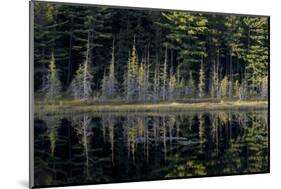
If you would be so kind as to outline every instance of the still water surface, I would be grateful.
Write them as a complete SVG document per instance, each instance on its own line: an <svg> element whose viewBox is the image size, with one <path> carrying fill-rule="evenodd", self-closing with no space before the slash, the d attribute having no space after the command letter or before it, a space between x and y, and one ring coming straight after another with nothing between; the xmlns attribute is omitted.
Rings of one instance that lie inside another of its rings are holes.
<svg viewBox="0 0 281 189"><path fill-rule="evenodd" d="M268 172L268 116L267 111L212 111L210 112L153 113L146 114L140 113L115 114L111 113L89 114L72 114L60 116L39 116L35 118L34 138L35 160L35 186L50 185L91 184L113 182L120 182L171 178L205 176Z"/></svg>

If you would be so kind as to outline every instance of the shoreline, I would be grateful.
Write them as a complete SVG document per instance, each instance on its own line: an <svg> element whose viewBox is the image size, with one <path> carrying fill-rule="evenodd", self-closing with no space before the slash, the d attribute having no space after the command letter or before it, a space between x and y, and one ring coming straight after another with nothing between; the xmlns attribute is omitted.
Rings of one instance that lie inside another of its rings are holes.
<svg viewBox="0 0 281 189"><path fill-rule="evenodd" d="M263 100L257 101L222 101L222 100L218 102L197 102L193 103L175 102L146 103L140 104L142 103L128 104L120 104L116 103L112 104L92 104L80 102L64 102L60 101L55 104L51 104L35 103L34 108L34 113L43 113L50 114L54 113L83 112L113 112L111 113L118 112L129 112L127 113L136 112L170 112L175 111L179 112L188 111L201 111L208 110L206 111L215 110L268 110L268 101Z"/></svg>

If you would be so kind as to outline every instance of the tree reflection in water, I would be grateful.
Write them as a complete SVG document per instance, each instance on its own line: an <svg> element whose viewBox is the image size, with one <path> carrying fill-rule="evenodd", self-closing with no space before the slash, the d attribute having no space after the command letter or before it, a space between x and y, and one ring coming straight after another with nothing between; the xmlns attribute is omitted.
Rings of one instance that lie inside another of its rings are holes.
<svg viewBox="0 0 281 189"><path fill-rule="evenodd" d="M212 112L162 113L155 113L147 114L139 113L118 114L106 113L93 115L89 114L69 115L61 117L55 116L38 116L35 120L35 133L34 137L35 155L35 182L36 186L83 183L87 184L126 181L170 178L221 175L243 173L256 173L268 171L268 117L266 111L242 111L238 112L224 111L210 111Z"/></svg>

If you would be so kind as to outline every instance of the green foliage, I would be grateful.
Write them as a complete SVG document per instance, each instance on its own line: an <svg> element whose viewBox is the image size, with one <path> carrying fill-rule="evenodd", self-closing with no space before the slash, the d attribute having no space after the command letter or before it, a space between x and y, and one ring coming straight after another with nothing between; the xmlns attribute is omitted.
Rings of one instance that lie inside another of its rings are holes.
<svg viewBox="0 0 281 189"><path fill-rule="evenodd" d="M240 84L238 80L236 80L234 86L234 97L239 97L239 94Z"/></svg>
<svg viewBox="0 0 281 189"><path fill-rule="evenodd" d="M82 63L80 65L70 86L70 91L72 95L75 99L86 100L92 95L92 91L91 86L92 75L90 74L88 64Z"/></svg>
<svg viewBox="0 0 281 189"><path fill-rule="evenodd" d="M167 99L167 83L168 85L167 78L167 74L168 76L167 71L167 49L166 47L165 53L165 57L163 66L160 73L161 73L160 77L161 85L161 98L163 101Z"/></svg>
<svg viewBox="0 0 281 189"><path fill-rule="evenodd" d="M204 69L203 60L201 60L202 62L201 61L201 66L199 74L199 82L198 86L199 92L199 98L202 98L205 94L205 73Z"/></svg>
<svg viewBox="0 0 281 189"><path fill-rule="evenodd" d="M246 69L249 74L249 76L248 80L253 87L257 87L260 83L263 78L263 77L267 75L268 63L268 18L263 18L247 17L243 19L243 20L248 37L247 49L247 53L245 56L246 65Z"/></svg>
<svg viewBox="0 0 281 189"><path fill-rule="evenodd" d="M239 89L239 99L242 100L246 100L248 96L248 83L246 79L244 79L244 81L243 79Z"/></svg>
<svg viewBox="0 0 281 189"><path fill-rule="evenodd" d="M132 49L131 52L131 56L129 57L127 69L127 75L125 79L125 81L126 97L127 101L131 101L138 96L137 90L138 88L138 74L139 70L137 60L137 53L135 45L135 41L134 39L134 44Z"/></svg>
<svg viewBox="0 0 281 189"><path fill-rule="evenodd" d="M52 53L51 58L51 60L49 64L49 69L47 77L47 81L45 85L44 91L46 91L46 98L49 99L55 99L59 97L60 97L61 87L60 82L58 77L57 72L55 61L54 53Z"/></svg>
<svg viewBox="0 0 281 189"><path fill-rule="evenodd" d="M195 82L193 78L191 70L189 73L188 85L189 91L190 96L194 96L196 90L195 83Z"/></svg>
<svg viewBox="0 0 281 189"><path fill-rule="evenodd" d="M146 87L145 89L146 85L145 87L146 84L145 82L146 80L146 75L145 64L144 66L143 61L139 67L138 79L139 93L139 101L144 101L145 99L145 93Z"/></svg>
<svg viewBox="0 0 281 189"><path fill-rule="evenodd" d="M104 101L108 99L112 99L112 98L116 97L116 86L117 84L115 74L115 54L114 45L114 41L113 39L112 50L112 55L111 62L109 68L109 73L107 77L105 73L104 74L102 82L101 91L102 92L101 96L101 100Z"/></svg>
<svg viewBox="0 0 281 189"><path fill-rule="evenodd" d="M216 96L216 98L219 97L219 80L216 66L214 64L213 68L212 77L212 83L211 90L210 94L211 92L211 97L215 98Z"/></svg>
<svg viewBox="0 0 281 189"><path fill-rule="evenodd" d="M169 96L168 94L169 100L174 100L176 96L176 92L177 82L175 74L174 76L173 74L169 80L168 89Z"/></svg>
<svg viewBox="0 0 281 189"><path fill-rule="evenodd" d="M243 100L250 98L267 98L268 88L266 80L268 76L268 18L264 17L231 15L227 16L223 15L182 12L168 12L136 10L132 11L110 8L75 6L38 2L34 2L35 6L34 25L34 48L35 92L41 92L53 85L61 93L69 95L68 90L75 99L99 101L113 100L118 98L130 102L134 101L153 102L186 98L208 97L217 98L223 97L236 98ZM50 69L50 61L52 53L56 55L55 66ZM115 42L110 54L113 38ZM60 96L53 93L48 96ZM108 66L107 62L111 62Z"/></svg>
<svg viewBox="0 0 281 189"><path fill-rule="evenodd" d="M169 44L172 49L178 49L178 58L182 64L178 66L180 66L183 68L182 73L183 77L187 77L189 73L188 72L188 68L198 68L196 64L200 63L202 56L206 57L206 40L205 40L207 29L208 19L201 14L194 14L183 12L173 12L169 13L163 13L163 15L168 21L167 25L163 26L169 30L169 32L166 36L167 44ZM203 40L197 40L201 38Z"/></svg>
<svg viewBox="0 0 281 189"><path fill-rule="evenodd" d="M262 79L261 86L261 97L263 98L267 98L268 96L268 77L266 76Z"/></svg>
<svg viewBox="0 0 281 189"><path fill-rule="evenodd" d="M129 59L128 70L128 78L136 78L138 73L137 55L136 49L135 46L135 41L132 49L131 54L131 55Z"/></svg>
<svg viewBox="0 0 281 189"><path fill-rule="evenodd" d="M229 82L228 78L226 75L221 82L220 87L220 96L223 97L227 97L228 96Z"/></svg>

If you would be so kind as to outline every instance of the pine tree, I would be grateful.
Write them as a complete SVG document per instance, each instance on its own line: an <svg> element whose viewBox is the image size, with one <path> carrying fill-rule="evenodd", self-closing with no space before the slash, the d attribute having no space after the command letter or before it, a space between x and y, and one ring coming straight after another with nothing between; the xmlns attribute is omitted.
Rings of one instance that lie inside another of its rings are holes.
<svg viewBox="0 0 281 189"><path fill-rule="evenodd" d="M116 90L116 85L115 70L115 66L114 51L114 41L113 39L112 51L112 55L111 62L109 70L109 78L108 76L109 82L108 80L109 84L108 82L109 88L109 92L108 96L112 98L115 96Z"/></svg>
<svg viewBox="0 0 281 189"><path fill-rule="evenodd" d="M220 96L223 98L227 97L229 89L229 83L228 76L225 76L221 82L220 87Z"/></svg>
<svg viewBox="0 0 281 189"><path fill-rule="evenodd" d="M199 98L202 98L205 94L205 74L203 62L203 58L202 56L201 62L201 66L199 74L199 82L198 86L199 92Z"/></svg>
<svg viewBox="0 0 281 189"><path fill-rule="evenodd" d="M159 101L159 97L160 85L159 87L160 83L160 78L159 74L160 76L158 69L159 71L159 65L156 65L154 70L153 85L153 102L155 102Z"/></svg>
<svg viewBox="0 0 281 189"><path fill-rule="evenodd" d="M211 97L216 98L220 97L219 96L219 82L220 78L219 78L220 60L222 50L219 49L222 47L224 40L224 36L223 36L225 29L225 24L224 26L225 18L218 15L213 15L215 14L208 16L208 28L206 32L207 32L207 43L208 49L207 53L206 64L211 66L206 67L208 68L210 72L209 77L210 75L209 81L210 87L208 88L210 92Z"/></svg>
<svg viewBox="0 0 281 189"><path fill-rule="evenodd" d="M135 98L137 98L138 94L138 81L137 83L138 75L138 68L137 57L137 53L135 45L135 40L134 38L134 42L131 54L131 56L129 57L127 69L126 86L125 85L126 93L126 97L127 101L131 101Z"/></svg>
<svg viewBox="0 0 281 189"><path fill-rule="evenodd" d="M242 20L244 21L247 38L247 49L245 57L246 65L246 70L249 77L248 78L249 85L251 85L251 90L259 92L258 90L258 86L262 83L262 79L266 76L267 76L268 62L268 19L265 17L260 18L254 17L247 17Z"/></svg>
<svg viewBox="0 0 281 189"><path fill-rule="evenodd" d="M151 94L150 91L149 91L151 87L150 78L150 56L149 45L148 45L146 58L144 59L146 60L145 63L145 72L144 87L144 93L145 99L146 101L148 100L152 100L150 99L151 95L150 97Z"/></svg>
<svg viewBox="0 0 281 189"><path fill-rule="evenodd" d="M60 73L62 77L63 75L63 69L61 69L60 64L65 56L65 49L59 45L63 37L63 33L59 32L59 28L64 26L65 22L57 19L59 12L59 6L55 4L49 3L34 2L34 57L35 83L35 90L39 90L46 85L49 73L49 67L50 55L53 53L56 57L56 66L60 68ZM61 85L61 90L63 89L63 85ZM61 80L63 83L63 76Z"/></svg>
<svg viewBox="0 0 281 189"><path fill-rule="evenodd" d="M173 12L169 13L161 13L166 19L166 24L162 23L161 26L169 30L169 32L166 36L166 43L173 49L178 50L178 58L180 61L181 74L183 78L187 78L189 73L189 69L196 69L198 68L197 64L200 63L201 57L206 55L206 39L205 41L206 36L208 21L204 15L200 14L195 14L183 12Z"/></svg>
<svg viewBox="0 0 281 189"><path fill-rule="evenodd" d="M171 64L169 76L168 91L168 99L171 100L175 100L173 99L177 98L177 79L176 75L173 74L173 56L172 52L174 51L171 51Z"/></svg>
<svg viewBox="0 0 281 189"><path fill-rule="evenodd" d="M168 59L167 54L167 49L166 47L165 53L165 57L163 66L161 74L161 98L163 101L167 99L167 57Z"/></svg>
<svg viewBox="0 0 281 189"><path fill-rule="evenodd" d="M55 99L59 97L60 97L61 93L60 95L61 89L61 85L59 80L57 71L55 61L54 53L52 53L51 58L51 60L49 64L49 70L48 72L45 86L43 86L43 91L46 91L46 98L49 99Z"/></svg>
<svg viewBox="0 0 281 189"><path fill-rule="evenodd" d="M196 91L195 82L192 75L192 73L190 70L189 75L188 83L189 95L190 97L194 97L194 95Z"/></svg>
<svg viewBox="0 0 281 189"><path fill-rule="evenodd" d="M146 91L145 86L145 81L146 77L145 73L146 69L145 71L145 66L143 62L144 61L142 61L139 68L138 79L138 87L139 85L138 93L139 91L138 97L139 101L144 101L145 99L145 94L146 92L145 89Z"/></svg>
<svg viewBox="0 0 281 189"><path fill-rule="evenodd" d="M176 89L177 83L176 76L174 75L172 75L169 80L168 89L168 99L170 100L174 100L176 97Z"/></svg>
<svg viewBox="0 0 281 189"><path fill-rule="evenodd" d="M138 78L138 82L139 90L138 88L139 96L139 101L148 101L150 97L150 90L149 92L150 84L150 73L149 52L149 45L148 48L145 48L144 51L141 63L139 67Z"/></svg>
<svg viewBox="0 0 281 189"><path fill-rule="evenodd" d="M242 38L241 40L242 34L241 21L240 17L234 16L227 16L225 22L226 31L224 32L224 36L226 43L227 49L227 53L229 58L228 63L228 67L229 81L228 94L230 98L233 96L233 90L234 80L233 76L235 71L233 61L233 57L236 56L236 58L237 62L243 53L242 45Z"/></svg>
<svg viewBox="0 0 281 189"><path fill-rule="evenodd" d="M268 76L266 76L262 79L261 86L261 98L267 98L268 96Z"/></svg>
<svg viewBox="0 0 281 189"><path fill-rule="evenodd" d="M212 80L211 93L211 97L216 98L218 97L218 89L219 83L218 72L216 67L214 63L213 67L212 76Z"/></svg>
<svg viewBox="0 0 281 189"><path fill-rule="evenodd" d="M240 85L238 80L236 80L234 84L234 88L233 92L234 90L234 95L231 97L239 97L239 93Z"/></svg>
<svg viewBox="0 0 281 189"><path fill-rule="evenodd" d="M176 82L177 80L176 87L176 98L181 98L181 91L182 93L181 89L182 90L180 86L180 80L181 82L180 75L180 71L178 66L176 69Z"/></svg>
<svg viewBox="0 0 281 189"><path fill-rule="evenodd" d="M242 81L242 82L239 89L239 100L245 101L247 99L248 95L248 86L247 77L245 77Z"/></svg>
<svg viewBox="0 0 281 189"><path fill-rule="evenodd" d="M154 102L184 98L193 98L210 96L214 98L238 98L244 100L255 98L266 98L268 94L268 46L269 42L268 33L268 18L251 16L228 16L209 14L178 12L153 12L149 13L144 11L127 11L95 7L81 7L65 6L48 3L35 2L34 33L34 64L35 92L46 92L46 98L56 98L62 95L71 95L79 100L88 100L91 96L94 101L99 97L103 102L118 97L129 102L138 101L146 102L150 101ZM134 35L138 36L138 40L132 45ZM51 54L55 55L55 61L52 60ZM64 93L67 88L71 94ZM114 37L115 43L111 45Z"/></svg>
<svg viewBox="0 0 281 189"><path fill-rule="evenodd" d="M102 78L101 93L102 93L101 96L101 101L103 101L103 102L107 100L108 100L107 95L109 92L108 85L109 87L108 82L108 78L106 74L105 73L104 71L103 80Z"/></svg>
<svg viewBox="0 0 281 189"><path fill-rule="evenodd" d="M72 94L76 99L83 100L88 100L92 93L91 82L93 78L89 70L89 58L90 44L89 39L90 41L90 32L88 32L88 40L86 54L86 59L84 63L80 64L78 69L76 72L75 78L73 80L70 86L70 91L71 89Z"/></svg>

